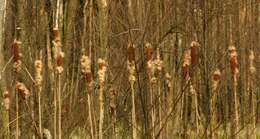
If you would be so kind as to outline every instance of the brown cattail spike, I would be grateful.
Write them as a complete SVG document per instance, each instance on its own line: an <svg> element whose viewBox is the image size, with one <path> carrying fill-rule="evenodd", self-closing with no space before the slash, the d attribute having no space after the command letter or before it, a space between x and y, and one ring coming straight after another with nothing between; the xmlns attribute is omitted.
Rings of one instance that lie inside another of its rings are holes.
<svg viewBox="0 0 260 139"><path fill-rule="evenodd" d="M190 50L186 50L184 53L183 65L182 66L183 79L187 80L189 76L189 69L191 57L190 55L191 51Z"/></svg>
<svg viewBox="0 0 260 139"><path fill-rule="evenodd" d="M148 61L152 59L153 55L153 49L150 43L146 43L145 45L146 47L145 48L145 52L146 60Z"/></svg>
<svg viewBox="0 0 260 139"><path fill-rule="evenodd" d="M128 61L131 62L133 62L135 57L135 46L131 44L129 44L127 50Z"/></svg>
<svg viewBox="0 0 260 139"><path fill-rule="evenodd" d="M229 49L230 61L230 65L231 71L233 75L238 73L237 65L238 67L237 55L236 48L234 46L230 46Z"/></svg>
<svg viewBox="0 0 260 139"><path fill-rule="evenodd" d="M221 73L219 69L216 69L213 74L213 80L215 81L219 81L221 76Z"/></svg>
<svg viewBox="0 0 260 139"><path fill-rule="evenodd" d="M20 61L19 60L19 49L21 45L21 42L16 40L15 39L12 45L14 60L16 62Z"/></svg>
<svg viewBox="0 0 260 139"><path fill-rule="evenodd" d="M10 95L8 91L5 91L3 95L3 100L6 111L7 110L11 109L10 108Z"/></svg>
<svg viewBox="0 0 260 139"><path fill-rule="evenodd" d="M197 63L198 53L198 47L200 46L198 42L194 41L192 41L191 44L191 63L194 67Z"/></svg>

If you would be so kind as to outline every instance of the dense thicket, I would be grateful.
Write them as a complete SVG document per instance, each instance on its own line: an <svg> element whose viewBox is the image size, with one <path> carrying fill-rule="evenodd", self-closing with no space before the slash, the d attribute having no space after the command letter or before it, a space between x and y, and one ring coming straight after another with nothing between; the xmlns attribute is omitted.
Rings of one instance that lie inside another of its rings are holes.
<svg viewBox="0 0 260 139"><path fill-rule="evenodd" d="M76 138L108 139L131 138L160 139L183 138L245 138L256 139L260 113L259 105L260 91L260 56L259 38L260 10L259 0L0 0L0 45L0 138L48 138L49 134L55 139Z"/></svg>

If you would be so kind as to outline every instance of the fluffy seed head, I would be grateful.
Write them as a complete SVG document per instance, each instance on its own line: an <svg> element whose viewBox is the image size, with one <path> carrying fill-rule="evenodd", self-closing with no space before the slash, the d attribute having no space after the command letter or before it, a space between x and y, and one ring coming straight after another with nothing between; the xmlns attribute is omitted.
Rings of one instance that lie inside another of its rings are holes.
<svg viewBox="0 0 260 139"><path fill-rule="evenodd" d="M16 82L16 88L18 92L18 94L19 94L25 99L27 99L30 95L30 93L26 86L22 83L20 82Z"/></svg>
<svg viewBox="0 0 260 139"><path fill-rule="evenodd" d="M105 82L105 75L107 67L106 66L106 61L100 58L98 60L98 67L99 67L98 71L98 75L99 81L101 85Z"/></svg>
<svg viewBox="0 0 260 139"><path fill-rule="evenodd" d="M3 99L5 100L3 100L5 108L7 109L5 110L9 110L10 108L10 96L8 91L5 91L3 95Z"/></svg>

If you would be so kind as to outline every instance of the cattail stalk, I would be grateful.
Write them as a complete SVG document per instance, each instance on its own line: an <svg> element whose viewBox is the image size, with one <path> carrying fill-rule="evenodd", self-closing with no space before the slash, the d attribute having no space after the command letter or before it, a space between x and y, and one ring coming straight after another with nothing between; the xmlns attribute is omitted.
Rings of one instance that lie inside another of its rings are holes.
<svg viewBox="0 0 260 139"><path fill-rule="evenodd" d="M41 76L42 68L42 63L41 58L40 60L36 60L35 63L35 80L38 91L38 105L39 121L39 129L40 139L44 138L43 137L42 130L42 119L41 104L41 98L42 82L42 74Z"/></svg>
<svg viewBox="0 0 260 139"><path fill-rule="evenodd" d="M188 97L186 93L185 92L186 85L187 85L189 80L190 80L189 72L189 68L191 59L190 54L191 53L190 50L185 50L184 55L182 67L182 78L183 76L182 83L182 88L181 86L182 92L182 110L181 114L182 124L181 135L183 139L187 139L187 134L188 118Z"/></svg>
<svg viewBox="0 0 260 139"><path fill-rule="evenodd" d="M133 139L137 139L137 133L136 129L137 127L136 118L135 101L135 92L134 85L136 80L135 73L135 60L134 62L135 55L135 51L134 46L130 44L128 47L127 51L128 57L128 62L127 60L128 68L129 76L129 80L131 87L131 91L132 113L131 112L132 116L132 137Z"/></svg>
<svg viewBox="0 0 260 139"><path fill-rule="evenodd" d="M20 73L21 67L21 63L19 54L20 52L19 53L19 48L20 48L22 43L21 42L20 40L19 42L21 28L18 27L16 30L17 30L17 39L15 40L14 41L12 45L14 60L14 65L15 77L14 81L16 82L19 71ZM15 88L15 92L16 108L16 131L15 138L18 139L19 139L19 97L17 88Z"/></svg>
<svg viewBox="0 0 260 139"><path fill-rule="evenodd" d="M157 77L158 75L157 80L158 96L159 96L158 99L158 110L159 114L158 112L159 120L159 129L162 129L162 108L161 110L162 106L161 87L161 82L160 82L162 67L162 61L160 57L159 48L157 48L157 57L155 61L156 71ZM159 136L159 139L161 139L162 135L161 137L161 133Z"/></svg>
<svg viewBox="0 0 260 139"><path fill-rule="evenodd" d="M153 57L153 49L150 43L146 43L146 49L145 51L146 55L147 67L149 80L150 88L149 86L150 92L150 97L151 113L151 138L154 139L155 139L155 114L154 101L153 87L156 81L156 78L154 77L155 67L154 60L152 59Z"/></svg>
<svg viewBox="0 0 260 139"><path fill-rule="evenodd" d="M192 100L194 103L194 108L195 112L194 115L196 127L196 134L199 135L200 131L200 125L199 121L200 115L199 117L198 100L198 95L199 97L197 83L198 82L197 77L198 77L197 72L198 74L198 68L197 64L198 60L198 51L199 43L196 41L192 41L191 44L190 53L191 61L192 71L194 71L190 73L191 79L191 86L190 90L193 97Z"/></svg>
<svg viewBox="0 0 260 139"><path fill-rule="evenodd" d="M63 64L64 53L62 52L61 47L60 34L58 28L54 28L53 31L53 38L54 38L52 42L54 47L54 57L56 61L56 69L58 78L57 80L58 84L57 89L57 93L58 94L54 93L54 138L56 138L57 131L56 130L56 120L57 106L57 102L58 104L58 138L60 139L62 138L61 121L61 111L62 107L61 96L61 74L62 74L64 69L63 68L62 66Z"/></svg>
<svg viewBox="0 0 260 139"><path fill-rule="evenodd" d="M230 62L230 66L232 78L232 90L233 106L232 119L232 124L230 128L231 128L231 138L233 139L237 139L238 129L239 124L238 109L238 104L237 87L237 77L238 71L237 64L238 66L237 55L236 48L234 46L230 46L229 49Z"/></svg>
<svg viewBox="0 0 260 139"><path fill-rule="evenodd" d="M90 125L91 133L91 138L94 139L95 139L93 124L92 115L91 107L92 109L91 102L91 95L93 88L93 82L91 70L91 61L89 57L85 55L84 54L81 58L81 71L83 74L85 78L87 87L87 92L88 108L88 112Z"/></svg>
<svg viewBox="0 0 260 139"><path fill-rule="evenodd" d="M105 80L106 66L106 61L100 58L99 60L98 58L98 76L100 89L99 90L99 105L100 109L99 112L100 110L99 125L99 139L103 139L103 129L104 113L104 101L103 94L104 96L103 92Z"/></svg>
<svg viewBox="0 0 260 139"><path fill-rule="evenodd" d="M248 135L250 135L250 139L256 139L256 115L257 117L256 110L257 100L254 90L254 77L256 70L255 66L254 65L254 58L255 60L254 52L251 50L249 54L249 81L248 81L249 83L248 88L249 86L248 90L250 94L249 93L250 97L250 102L248 103L251 103L250 118L250 122L251 132L253 132Z"/></svg>
<svg viewBox="0 0 260 139"><path fill-rule="evenodd" d="M109 103L110 108L111 116L112 114L113 129L113 139L117 139L118 137L118 130L116 124L117 126L117 120L116 115L117 117L116 104L116 97L117 93L116 92L112 87L109 91L110 105Z"/></svg>
<svg viewBox="0 0 260 139"><path fill-rule="evenodd" d="M167 109L168 109L166 113L167 113L168 116L170 114L173 107L172 106L173 93L172 78L170 74L168 73L165 74L166 84L167 97L166 99L167 103L166 104ZM168 121L166 124L166 138L169 138L169 134L171 130L172 125L170 121L170 124Z"/></svg>
<svg viewBox="0 0 260 139"><path fill-rule="evenodd" d="M215 131L217 127L217 118L216 103L217 99L218 89L217 89L219 85L221 74L219 69L218 69L214 71L212 78L212 90L210 104L210 117L211 115L210 124L211 138L213 139L217 139L218 137L216 132Z"/></svg>
<svg viewBox="0 0 260 139"><path fill-rule="evenodd" d="M4 124L3 122L4 126L5 131L6 129L6 134L5 134L7 139L11 138L10 137L10 132L9 121L8 123L9 119L9 115L10 103L11 99L10 101L10 96L9 91L5 91L3 94L3 98L4 106L6 110L6 114L3 115L5 119Z"/></svg>

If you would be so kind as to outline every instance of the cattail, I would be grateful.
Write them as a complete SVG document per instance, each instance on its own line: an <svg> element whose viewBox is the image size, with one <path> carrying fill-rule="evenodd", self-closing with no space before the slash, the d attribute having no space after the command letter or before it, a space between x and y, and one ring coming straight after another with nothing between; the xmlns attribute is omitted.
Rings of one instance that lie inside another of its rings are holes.
<svg viewBox="0 0 260 139"><path fill-rule="evenodd" d="M28 98L30 95L30 93L26 86L22 83L17 81L16 84L16 86L15 86L18 92L18 94L20 94L24 99L28 99Z"/></svg>
<svg viewBox="0 0 260 139"><path fill-rule="evenodd" d="M198 42L194 41L192 41L191 44L191 63L194 67L197 63L197 59L198 55L197 52L198 54L197 50L200 45Z"/></svg>
<svg viewBox="0 0 260 139"><path fill-rule="evenodd" d="M135 55L135 50L134 45L129 45L127 49L127 55L128 57L127 66L129 74L129 81L132 83L134 83L136 79L135 74L135 65L134 61Z"/></svg>
<svg viewBox="0 0 260 139"><path fill-rule="evenodd" d="M210 107L211 105L210 112L211 119L210 122L211 128L210 128L212 139L216 139L217 137L217 133L215 131L217 126L216 122L217 124L217 116L216 109L217 93L217 88L220 81L221 75L221 73L219 69L216 69L213 74L212 77L212 93L210 104L211 102Z"/></svg>
<svg viewBox="0 0 260 139"><path fill-rule="evenodd" d="M171 75L167 72L165 75L166 80L166 84L168 89L172 87L172 79Z"/></svg>
<svg viewBox="0 0 260 139"><path fill-rule="evenodd" d="M40 60L36 60L34 65L35 67L35 81L37 85L41 85L42 79L42 74L41 76L42 68L42 61Z"/></svg>
<svg viewBox="0 0 260 139"><path fill-rule="evenodd" d="M137 126L136 122L135 101L135 95L134 84L136 80L135 73L135 65L134 61L135 57L135 50L134 45L129 44L128 48L127 49L128 59L127 64L129 75L129 79L131 86L131 93L132 110L131 114L132 118L132 137L133 139L137 138L136 126Z"/></svg>
<svg viewBox="0 0 260 139"><path fill-rule="evenodd" d="M87 93L88 99L88 109L89 119L91 131L91 138L95 139L94 138L94 131L92 117L91 106L92 108L91 103L91 95L90 95L92 91L92 86L93 82L92 80L91 65L91 61L89 57L85 55L82 55L81 60L80 58L81 66L81 71L85 77L85 78L87 85L88 95Z"/></svg>
<svg viewBox="0 0 260 139"><path fill-rule="evenodd" d="M251 74L252 74L256 72L256 69L254 65L254 60L255 58L254 53L251 49L250 51L249 56L249 65L250 63L249 68Z"/></svg>
<svg viewBox="0 0 260 139"><path fill-rule="evenodd" d="M233 75L238 73L237 64L238 66L237 55L236 48L234 46L230 46L229 49L230 63L230 65L231 71Z"/></svg>
<svg viewBox="0 0 260 139"><path fill-rule="evenodd" d="M5 91L3 94L3 100L6 111L7 110L11 109L10 108L10 103L11 103L10 99L10 95L8 91Z"/></svg>
<svg viewBox="0 0 260 139"><path fill-rule="evenodd" d="M157 57L155 61L154 62L157 72L161 72L162 68L163 61L162 61L160 57L159 48L157 50Z"/></svg>
<svg viewBox="0 0 260 139"><path fill-rule="evenodd" d="M230 129L232 138L238 138L236 137L237 135L239 123L238 110L239 107L238 106L237 86L237 81L238 67L237 69L238 63L237 58L237 54L235 46L231 45L229 48L229 54L230 66L232 77L232 89L233 107L233 116L232 118L233 120L231 128L230 126L231 130Z"/></svg>
<svg viewBox="0 0 260 139"><path fill-rule="evenodd" d="M103 137L103 129L104 113L104 107L103 92L105 80L105 74L107 69L106 65L106 61L100 58L98 60L98 76L100 88L99 91L99 100L100 110L99 125L99 139L102 139Z"/></svg>
<svg viewBox="0 0 260 139"><path fill-rule="evenodd" d="M187 80L189 77L189 69L191 58L190 53L192 52L190 50L186 50L184 53L184 57L183 61L182 70L183 79Z"/></svg>
<svg viewBox="0 0 260 139"><path fill-rule="evenodd" d="M56 59L56 63L57 65L56 69L59 74L61 74L63 71L64 70L62 66L63 64L63 59L65 55L63 51L62 53L61 47L60 34L58 28L54 28L53 31L53 41L52 41L54 48L54 58Z"/></svg>
<svg viewBox="0 0 260 139"><path fill-rule="evenodd" d="M103 85L105 81L105 74L107 69L106 65L106 61L100 58L98 60L98 68L99 66L98 75L99 81L101 85Z"/></svg>
<svg viewBox="0 0 260 139"><path fill-rule="evenodd" d="M218 69L216 69L213 74L212 80L213 84L213 90L216 90L218 84L220 80L221 74L220 70Z"/></svg>
<svg viewBox="0 0 260 139"><path fill-rule="evenodd" d="M150 43L146 43L145 46L146 46L145 51L146 61L150 61L152 59L153 55L153 49Z"/></svg>
<svg viewBox="0 0 260 139"><path fill-rule="evenodd" d="M22 69L21 68L20 53L19 50L21 46L22 43L20 41L14 40L13 44L12 45L14 60L14 65L13 66L16 72L18 72Z"/></svg>
<svg viewBox="0 0 260 139"><path fill-rule="evenodd" d="M81 58L80 63L81 61L81 72L84 74L85 78L86 81L88 86L91 87L92 85L92 80L91 65L91 61L89 57L85 55L84 54Z"/></svg>

